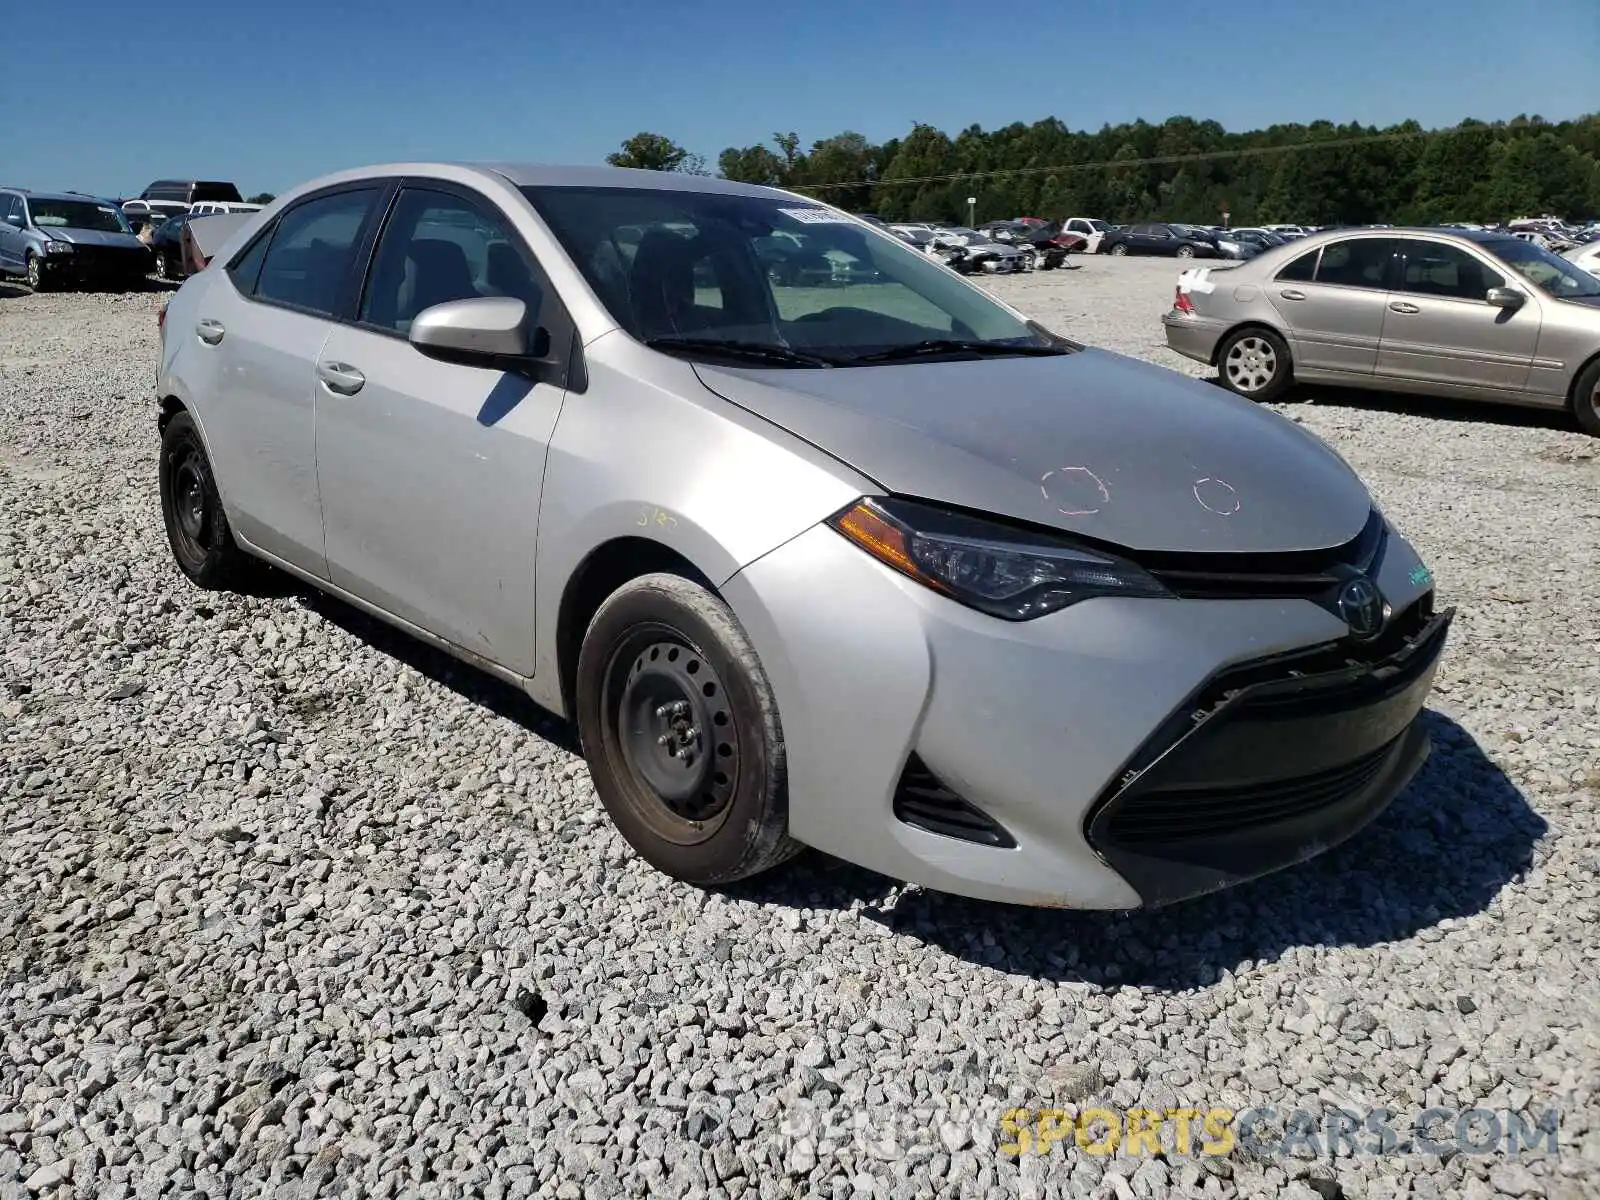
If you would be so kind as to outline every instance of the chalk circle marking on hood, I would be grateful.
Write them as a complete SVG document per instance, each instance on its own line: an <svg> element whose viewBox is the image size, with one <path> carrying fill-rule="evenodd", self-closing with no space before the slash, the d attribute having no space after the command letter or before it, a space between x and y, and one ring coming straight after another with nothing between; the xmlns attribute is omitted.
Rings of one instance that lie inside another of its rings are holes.
<svg viewBox="0 0 1600 1200"><path fill-rule="evenodd" d="M1097 474L1085 466L1068 466L1047 472L1041 479L1041 491L1047 503L1051 504L1062 516L1086 516L1098 514L1111 498L1109 488Z"/></svg>
<svg viewBox="0 0 1600 1200"><path fill-rule="evenodd" d="M1238 513L1242 507L1242 501L1233 487L1223 479L1207 476L1197 480L1193 487L1194 496L1198 504L1209 512L1222 517L1230 517Z"/></svg>

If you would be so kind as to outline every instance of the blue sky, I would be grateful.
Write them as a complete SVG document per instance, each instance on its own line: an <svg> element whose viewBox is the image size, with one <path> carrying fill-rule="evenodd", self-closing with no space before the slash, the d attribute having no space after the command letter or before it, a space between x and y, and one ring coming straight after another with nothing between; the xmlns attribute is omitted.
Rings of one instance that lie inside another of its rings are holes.
<svg viewBox="0 0 1600 1200"><path fill-rule="evenodd" d="M595 163L641 128L665 134L707 158L791 128L806 142L851 128L878 140L902 134L918 119L952 131L1057 115L1074 128L1181 114L1218 120L1231 130L1323 118L1384 124L1413 116L1428 126L1537 113L1553 120L1600 109L1600 0L1257 0L1235 5L1163 0L1106 0L1011 7L1027 17L995 18L996 7L939 0L816 1L758 7L745 0L590 0L578 3L490 0L283 0L153 8L78 0L69 22L41 15L32 33L12 21L13 50L0 79L0 182L131 195L159 176L234 179L246 193L281 190L331 169L411 157ZM988 30L1008 24L1022 32L1004 41Z"/></svg>

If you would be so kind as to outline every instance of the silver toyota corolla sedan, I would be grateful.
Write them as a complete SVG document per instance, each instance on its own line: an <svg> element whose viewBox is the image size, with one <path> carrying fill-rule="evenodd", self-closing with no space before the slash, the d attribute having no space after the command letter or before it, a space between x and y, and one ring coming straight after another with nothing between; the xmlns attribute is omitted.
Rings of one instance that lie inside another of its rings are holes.
<svg viewBox="0 0 1600 1200"><path fill-rule="evenodd" d="M1163 322L1171 349L1218 368L1221 382L1243 396L1266 402L1279 397L1295 380L1569 409L1587 432L1600 436L1600 281L1564 258L1504 233L1446 229L1379 229L1316 234L1273 249L1242 265L1202 268L1183 273Z"/></svg>
<svg viewBox="0 0 1600 1200"><path fill-rule="evenodd" d="M514 684L576 724L600 800L638 854L673 876L707 886L757 874L807 846L937 889L1004 901L1121 909L1190 897L1300 861L1348 837L1388 805L1428 752L1421 713L1450 624L1426 568L1337 453L1283 417L1213 387L1057 336L869 223L795 194L686 175L579 168L402 164L326 176L278 198L178 290L165 313L158 383L161 505L177 566L201 587L229 587L264 560ZM807 284L775 282L758 249L786 235L849 267Z"/></svg>

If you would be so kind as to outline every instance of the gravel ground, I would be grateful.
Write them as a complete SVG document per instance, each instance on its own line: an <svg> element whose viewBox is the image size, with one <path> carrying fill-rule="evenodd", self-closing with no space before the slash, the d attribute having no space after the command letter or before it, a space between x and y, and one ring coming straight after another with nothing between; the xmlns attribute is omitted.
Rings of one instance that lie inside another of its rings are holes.
<svg viewBox="0 0 1600 1200"><path fill-rule="evenodd" d="M1284 406L1348 456L1435 569L1443 599L1462 609L1431 708L1437 751L1419 779L1370 830L1306 867L1152 916L1025 911L928 894L813 855L779 878L712 896L669 882L632 857L607 823L567 732L506 689L314 595L214 596L191 589L171 565L156 506L151 382L159 296L33 295L0 289L0 1197L225 1194L772 1196L1575 1196L1600 1194L1600 910L1600 622L1600 458L1560 418L1326 391ZM1045 1153L1004 1154L1003 1109L1089 1104L1300 1111L1391 1109L1400 1127L1429 1106L1560 1113L1560 1154L1374 1153L1092 1156L1066 1142ZM1090 259L1077 271L990 281L994 290L1065 332L1185 370L1197 368L1165 351L1157 318L1172 294L1173 263Z"/></svg>

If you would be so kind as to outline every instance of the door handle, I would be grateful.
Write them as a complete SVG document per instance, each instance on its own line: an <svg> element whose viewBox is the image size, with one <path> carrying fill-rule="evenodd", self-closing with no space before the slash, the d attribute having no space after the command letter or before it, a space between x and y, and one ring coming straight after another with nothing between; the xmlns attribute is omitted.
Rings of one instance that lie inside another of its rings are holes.
<svg viewBox="0 0 1600 1200"><path fill-rule="evenodd" d="M1305 299L1305 293L1296 289L1288 289L1280 292L1280 296L1287 300L1296 301Z"/></svg>
<svg viewBox="0 0 1600 1200"><path fill-rule="evenodd" d="M317 366L318 377L331 392L342 395L354 395L364 386L365 378L362 372L348 364L337 362L332 363L320 362Z"/></svg>
<svg viewBox="0 0 1600 1200"><path fill-rule="evenodd" d="M216 345L222 340L225 334L225 327L219 322L214 319L206 318L198 321L196 325L196 335L205 343L209 345Z"/></svg>
<svg viewBox="0 0 1600 1200"><path fill-rule="evenodd" d="M1420 312L1420 308L1413 304L1406 302L1397 302L1389 303L1390 310L1397 313L1406 314L1415 314Z"/></svg>

